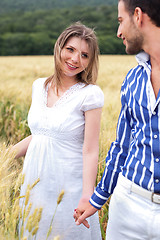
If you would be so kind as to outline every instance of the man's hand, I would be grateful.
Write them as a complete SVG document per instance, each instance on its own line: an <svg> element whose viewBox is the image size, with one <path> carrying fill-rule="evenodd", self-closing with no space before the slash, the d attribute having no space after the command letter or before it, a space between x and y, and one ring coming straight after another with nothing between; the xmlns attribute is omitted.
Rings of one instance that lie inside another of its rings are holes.
<svg viewBox="0 0 160 240"><path fill-rule="evenodd" d="M80 225L82 222L84 226L88 228L90 227L87 220L85 219L87 218L94 214L97 210L97 209L92 206L89 202L89 199L81 198L80 203L79 201L78 207L79 208L75 209L73 217L75 218L76 225Z"/></svg>

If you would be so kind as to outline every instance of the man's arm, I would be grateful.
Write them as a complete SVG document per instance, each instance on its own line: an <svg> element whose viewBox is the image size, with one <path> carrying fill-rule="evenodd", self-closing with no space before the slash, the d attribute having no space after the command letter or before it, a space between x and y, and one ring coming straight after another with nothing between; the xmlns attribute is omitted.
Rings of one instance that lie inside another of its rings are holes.
<svg viewBox="0 0 160 240"><path fill-rule="evenodd" d="M122 86L121 93L121 103L122 105L121 110L118 121L116 135L116 140L112 143L109 151L106 158L106 164L104 172L101 180L97 186L90 200L90 204L94 207L98 209L102 209L101 208L105 203L113 192L114 189L117 183L117 180L120 172L121 172L127 157L130 144L131 140L131 137L132 119L130 110L128 106L128 100L129 94L127 94L129 90L128 91L129 87L127 85L127 79Z"/></svg>

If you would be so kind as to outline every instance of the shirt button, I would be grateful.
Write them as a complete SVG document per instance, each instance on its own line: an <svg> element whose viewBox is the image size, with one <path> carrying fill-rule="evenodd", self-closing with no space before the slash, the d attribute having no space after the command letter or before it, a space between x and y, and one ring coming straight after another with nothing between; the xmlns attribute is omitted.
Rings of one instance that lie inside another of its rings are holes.
<svg viewBox="0 0 160 240"><path fill-rule="evenodd" d="M153 115L156 115L156 112L154 110Z"/></svg>
<svg viewBox="0 0 160 240"><path fill-rule="evenodd" d="M154 135L154 137L156 140L158 136L156 135Z"/></svg>
<svg viewBox="0 0 160 240"><path fill-rule="evenodd" d="M157 183L159 183L159 180L157 179L154 181Z"/></svg>
<svg viewBox="0 0 160 240"><path fill-rule="evenodd" d="M159 161L159 159L157 157L155 161L158 163Z"/></svg>

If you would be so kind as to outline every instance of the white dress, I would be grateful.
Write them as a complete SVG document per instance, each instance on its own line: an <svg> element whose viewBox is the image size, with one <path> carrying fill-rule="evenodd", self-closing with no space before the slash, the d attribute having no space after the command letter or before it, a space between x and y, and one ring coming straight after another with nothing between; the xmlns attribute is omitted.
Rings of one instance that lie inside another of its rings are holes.
<svg viewBox="0 0 160 240"><path fill-rule="evenodd" d="M74 85L68 90L64 94L54 105L53 107L47 107L47 90L44 89L45 78L40 78L33 83L32 104L28 116L28 122L32 135L32 139L28 148L24 162L23 173L25 173L25 181L21 190L21 195L25 195L26 187L28 184L32 184L40 177L40 181L31 191L30 200L33 204L31 212L38 207L43 207L42 217L39 225L39 229L36 236L36 240L45 240L57 203L58 196L62 189L65 191L64 196L56 211L52 225L52 229L49 239L53 240L55 236L59 235L61 240L100 240L101 237L98 213L89 218L90 229L85 228L84 225L76 226L73 218L74 209L76 208L81 197L82 189L82 171L83 165L82 154L82 150L84 135L84 128L85 124L84 113L85 111L97 108L102 107L104 102L104 96L102 90L96 85L91 85L86 86L82 83L78 83ZM29 237L26 239L35 239L29 236L26 230L23 235Z"/></svg>

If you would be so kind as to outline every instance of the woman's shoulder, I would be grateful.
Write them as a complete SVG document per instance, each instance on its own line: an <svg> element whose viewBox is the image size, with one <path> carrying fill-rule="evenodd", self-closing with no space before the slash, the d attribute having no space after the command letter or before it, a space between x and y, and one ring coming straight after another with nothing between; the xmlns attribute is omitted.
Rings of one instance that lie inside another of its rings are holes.
<svg viewBox="0 0 160 240"><path fill-rule="evenodd" d="M46 78L39 78L35 80L32 85L32 99L34 95L35 96L37 97L40 93L41 94L45 92L44 84L46 79Z"/></svg>
<svg viewBox="0 0 160 240"><path fill-rule="evenodd" d="M42 86L43 86L45 82L45 80L48 78L39 78L37 79L33 82L33 86L39 86L37 85Z"/></svg>
<svg viewBox="0 0 160 240"><path fill-rule="evenodd" d="M101 107L104 105L104 96L103 92L99 86L97 85L90 84L86 86L83 89L84 93L83 102L81 108L84 112L85 111Z"/></svg>
<svg viewBox="0 0 160 240"><path fill-rule="evenodd" d="M98 85L90 84L84 87L84 88L87 94L88 96L88 94L91 95L104 95L102 90Z"/></svg>

